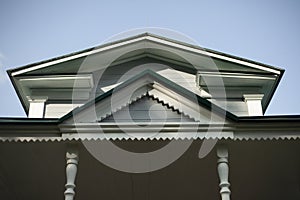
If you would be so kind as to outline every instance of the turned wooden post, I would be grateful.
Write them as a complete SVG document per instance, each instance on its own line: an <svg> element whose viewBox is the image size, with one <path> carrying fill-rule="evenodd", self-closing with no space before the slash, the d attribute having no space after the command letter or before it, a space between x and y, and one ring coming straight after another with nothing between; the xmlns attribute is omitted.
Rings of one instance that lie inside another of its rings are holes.
<svg viewBox="0 0 300 200"><path fill-rule="evenodd" d="M224 146L220 146L217 148L218 164L218 168L217 166L219 178L220 180L220 185L219 183L220 189L221 199L224 200L230 200L230 194L231 192L229 188L230 184L228 180L229 175L228 156L228 149Z"/></svg>
<svg viewBox="0 0 300 200"><path fill-rule="evenodd" d="M75 180L77 172L77 167L79 158L78 155L78 151L76 147L77 146L69 146L67 147L66 158L66 183L65 187L66 189L64 193L65 195L65 200L73 200L75 195L75 189L74 191L75 185Z"/></svg>

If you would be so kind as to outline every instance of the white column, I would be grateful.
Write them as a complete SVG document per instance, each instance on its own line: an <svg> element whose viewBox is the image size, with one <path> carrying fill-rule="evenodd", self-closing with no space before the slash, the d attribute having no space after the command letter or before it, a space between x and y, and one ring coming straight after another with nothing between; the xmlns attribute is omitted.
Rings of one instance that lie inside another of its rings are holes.
<svg viewBox="0 0 300 200"><path fill-rule="evenodd" d="M244 96L243 94L244 100L246 103L248 108L248 112L249 116L262 116L263 114L261 101L262 101L264 95L262 94L245 94Z"/></svg>
<svg viewBox="0 0 300 200"><path fill-rule="evenodd" d="M217 170L218 168L218 173L220 181L220 185L219 183L220 189L221 199L224 200L230 200L230 196L231 192L229 188L230 184L228 180L229 175L228 156L228 149L224 146L218 146L217 151L218 161L218 165Z"/></svg>
<svg viewBox="0 0 300 200"><path fill-rule="evenodd" d="M47 101L47 97L27 97L29 101L30 104L28 117L31 118L43 118L44 116L45 102Z"/></svg>
<svg viewBox="0 0 300 200"><path fill-rule="evenodd" d="M66 168L66 183L65 187L66 189L64 193L65 197L65 200L73 200L75 195L75 189L74 191L75 185L75 180L77 172L77 167L79 158L78 151L76 146L68 146L68 148L66 154L66 159L67 163Z"/></svg>

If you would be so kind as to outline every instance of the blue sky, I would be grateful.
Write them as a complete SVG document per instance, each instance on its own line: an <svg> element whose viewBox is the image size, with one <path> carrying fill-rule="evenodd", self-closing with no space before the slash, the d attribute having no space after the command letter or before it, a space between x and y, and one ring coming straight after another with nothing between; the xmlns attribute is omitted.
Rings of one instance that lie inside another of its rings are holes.
<svg viewBox="0 0 300 200"><path fill-rule="evenodd" d="M0 104L0 116L26 116L5 72L5 70L69 53L98 45L113 35L130 29L148 27L160 27L178 31L194 39L201 46L283 68L286 72L268 109L266 114L300 114L300 96L299 89L300 83L299 74L300 70L298 59L300 55L300 1L230 1L146 1L142 0L136 1L74 1L69 0L37 1L30 1L0 0L0 89L1 93Z"/></svg>

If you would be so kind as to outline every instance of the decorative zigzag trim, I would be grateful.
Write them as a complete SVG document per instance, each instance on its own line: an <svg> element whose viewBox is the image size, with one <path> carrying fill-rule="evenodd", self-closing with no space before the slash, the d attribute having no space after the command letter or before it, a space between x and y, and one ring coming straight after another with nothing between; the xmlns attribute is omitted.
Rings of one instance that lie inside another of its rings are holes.
<svg viewBox="0 0 300 200"><path fill-rule="evenodd" d="M109 137L103 138L89 138L75 137L69 138L55 137L45 138L35 137L25 138L27 137L21 138L16 138L0 137L0 142L53 142L74 141L102 141L106 140L113 141L161 141L180 140L207 140L214 139L223 140L244 141L276 141L288 140L289 141L294 140L292 141L299 140L300 138L300 137L296 136L286 137L285 136L281 137L274 137L252 138L253 137L245 138L232 138L234 139L227 137L211 137L209 136L205 137L201 137L197 136L195 137L180 137L176 138L166 137L141 138L128 137L110 138Z"/></svg>
<svg viewBox="0 0 300 200"><path fill-rule="evenodd" d="M174 112L178 112L176 113L181 114L186 117L195 121L199 121L184 112L178 108L174 108L176 107L174 105L170 105L170 103L166 102L165 101L160 99L159 97L152 94L149 94L147 91L146 93L130 101L124 105L121 106L113 111L112 111L104 116L100 117L100 120L98 121L101 121L111 116L115 113L132 104L140 100L145 97L148 97L155 101L163 106L167 107L167 108L172 110Z"/></svg>
<svg viewBox="0 0 300 200"><path fill-rule="evenodd" d="M97 121L101 121L109 117L115 113L119 111L133 103L139 100L147 95L147 93L146 93L142 95L138 97L137 97L134 99L130 101L123 105L122 104L119 108L115 108L117 109L111 111L110 113L106 114L104 115L106 116L100 116L100 120Z"/></svg>
<svg viewBox="0 0 300 200"><path fill-rule="evenodd" d="M158 96L156 96L153 94L149 95L149 96L154 98L152 99L157 101L157 102L162 104L162 105L167 107L168 108L172 109L172 111L179 113L177 114L182 114L182 115L187 117L195 121L199 121L182 110L178 109L180 108L175 108L175 106L174 105L170 105L170 103L166 102L163 101L165 100L161 100Z"/></svg>

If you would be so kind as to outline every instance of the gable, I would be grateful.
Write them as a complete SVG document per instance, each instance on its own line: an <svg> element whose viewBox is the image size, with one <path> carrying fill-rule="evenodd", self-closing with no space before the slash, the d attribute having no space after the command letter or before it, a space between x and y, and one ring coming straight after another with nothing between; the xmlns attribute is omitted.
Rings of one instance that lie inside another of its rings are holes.
<svg viewBox="0 0 300 200"><path fill-rule="evenodd" d="M103 120L113 113L114 113L129 105L135 109L139 108L131 105L144 97L150 97L163 105L178 111L188 117L205 124L224 122L224 118L231 117L233 121L237 117L231 113L227 112L218 106L213 104L207 100L156 73L150 70L146 70L141 73L126 81L105 93L90 101L84 105L74 110L61 119L67 123L72 123L74 120L76 123L93 122L97 122ZM146 109L148 107L154 102L150 103L149 101L141 101L141 105L144 105ZM144 114L143 112L137 112L135 116ZM174 117L174 113L169 112L170 116ZM122 114L118 112L118 116L122 117Z"/></svg>
<svg viewBox="0 0 300 200"><path fill-rule="evenodd" d="M165 62L162 62L156 59L148 58L142 58L144 59L139 59L106 68L105 70L99 70L94 72L94 76L100 78L94 78L98 81L96 92L96 96L100 95L114 88L127 80L132 78L142 72L148 69L168 79L173 82L175 82L179 85L199 95L200 95L200 91L196 84L196 70L192 73L187 70L183 70L181 66L180 66Z"/></svg>
<svg viewBox="0 0 300 200"><path fill-rule="evenodd" d="M91 56L92 58L89 62L90 66L88 67L86 72L94 71L95 67L99 69L98 67L107 65L111 58L114 57L113 61L119 63L145 56L157 58L163 60L173 61L175 63L180 63L186 66L190 66L191 62L189 62L184 58L178 56L186 53L191 59L192 63L204 70L206 69L210 70L210 66L206 65L210 63L209 59L213 59L219 68L220 71L234 71L255 72L266 72L278 74L282 71L281 69L260 63L223 53L179 41L164 37L147 33L142 34L105 44L67 55L32 64L11 70L10 69L11 76L26 75L35 75L47 73L76 73L84 60L87 56ZM100 62L96 67L94 61L95 61Z"/></svg>
<svg viewBox="0 0 300 200"><path fill-rule="evenodd" d="M114 67L123 66L132 61L136 61L140 59L144 62L149 62L148 58L161 62L168 63L168 65L179 66L176 70L191 76L187 79L194 82L194 92L198 93L195 88L200 86L205 96L211 95L208 87L212 86L208 82L214 82L216 77L223 79L221 87L226 86L227 98L236 99L242 99L244 94L264 94L262 102L263 110L265 111L280 80L284 70L260 63L218 52L208 49L155 35L147 33L139 35L67 55L40 62L14 69L8 71L10 77L25 110L28 113L30 102L30 98L41 96L46 97L50 101L62 100L71 102L72 96L70 87L64 87L65 84L57 85L56 79L62 79L68 84L73 82L66 80L69 78L77 80L84 75L86 80L84 84L87 85L82 92L77 100L83 102L91 98L89 95L98 85L93 86L93 77L97 77L96 72L109 66ZM101 92L103 93L116 86L115 84L106 85L107 90ZM214 90L218 90L221 85L214 85ZM51 79L51 84L44 84ZM82 84L77 86L83 88Z"/></svg>
<svg viewBox="0 0 300 200"><path fill-rule="evenodd" d="M104 118L99 120L99 122L132 122L136 123L143 122L195 122L195 120L186 115L185 115L178 110L163 102L153 96L151 96L147 93L146 95L128 105L128 106L124 107L116 112L111 114Z"/></svg>

